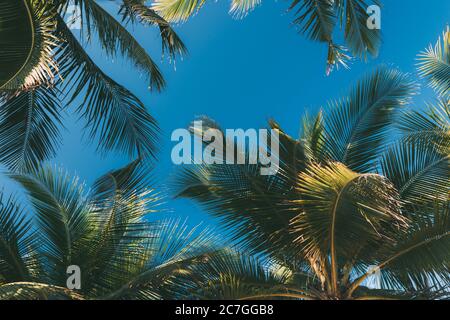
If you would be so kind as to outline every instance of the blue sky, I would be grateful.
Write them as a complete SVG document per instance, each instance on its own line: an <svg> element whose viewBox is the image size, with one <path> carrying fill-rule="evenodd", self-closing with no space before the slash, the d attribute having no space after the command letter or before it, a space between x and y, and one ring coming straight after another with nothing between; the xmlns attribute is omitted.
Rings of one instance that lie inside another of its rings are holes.
<svg viewBox="0 0 450 320"><path fill-rule="evenodd" d="M235 20L228 13L229 1L208 2L200 12L186 23L176 26L176 30L189 49L189 56L176 63L176 68L165 59L160 65L168 84L166 90L161 93L149 92L145 81L129 63L120 59L113 61L107 59L95 45L87 49L98 64L111 76L136 94L143 101L162 128L161 150L155 172L156 187L167 194L164 207L167 211L161 217L168 214L188 218L192 225L204 221L208 224L215 225L197 205L189 201L171 199L170 191L166 190L170 177L176 170L170 159L170 151L174 144L169 140L173 130L186 127L196 116L207 115L219 122L223 128L263 128L271 117L276 119L285 131L294 136L298 135L301 116L307 111L313 114L330 99L346 94L352 83L379 64L387 64L397 67L403 71L414 73L415 55L437 39L450 19L450 0L383 0L382 17L383 43L379 57L366 63L354 61L350 70L339 70L326 78L325 73L326 46L310 41L297 33L291 22L293 17L285 12L289 2L264 0L262 5L242 20ZM50 161L78 175L88 183L104 173L127 163L127 159L115 153L102 158L95 153L95 145L86 145L81 138L82 125L68 115L63 144L56 159ZM129 28L156 61L160 62L160 41L157 35L157 30L137 26ZM117 8L116 2L106 0L101 2L113 13ZM416 99L418 105L422 104L423 98L430 98L426 94ZM11 188L8 182L5 188Z"/></svg>

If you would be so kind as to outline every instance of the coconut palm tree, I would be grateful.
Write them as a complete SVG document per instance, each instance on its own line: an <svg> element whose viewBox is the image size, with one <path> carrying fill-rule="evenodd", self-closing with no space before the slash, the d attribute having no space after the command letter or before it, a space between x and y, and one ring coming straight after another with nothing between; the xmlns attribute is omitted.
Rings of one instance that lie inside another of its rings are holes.
<svg viewBox="0 0 450 320"><path fill-rule="evenodd" d="M289 137L276 122L270 122L270 128L279 131L279 172L275 176L260 176L261 165L206 165L184 168L177 180L178 196L195 200L204 206L208 212L220 219L233 236L233 240L253 254L270 257L272 269L291 273L272 293L265 287L255 288L252 295L245 294L242 298L355 299L448 298L450 285L450 219L450 188L448 100L442 106L442 112L408 110L407 106L418 87L406 74L382 67L357 83L348 96L332 102L314 118L305 118L303 132L299 139ZM450 75L435 74L430 67L425 75L431 79L444 79ZM377 288L369 288L366 283L376 274L380 283ZM228 278L243 282L245 277L229 272ZM208 121L205 127L220 129L214 121ZM225 277L216 275L211 278L217 281ZM226 288L233 289L233 282L229 281Z"/></svg>
<svg viewBox="0 0 450 320"><path fill-rule="evenodd" d="M36 169L40 163L54 155L58 147L62 119L67 110L66 106L75 106L74 111L86 120L86 127L90 141L99 140L98 150L104 152L114 150L125 153L133 158L137 155L142 157L154 155L158 128L155 120L136 96L101 70L85 50L85 46L90 44L95 40L109 58L122 56L129 60L148 81L148 86L160 91L166 86L162 74L154 61L128 30L95 0L54 0L50 1L36 0L1 0L0 5L0 117L1 162L13 170ZM185 46L167 22L140 1L123 0L119 13L125 23L139 23L159 27L163 51L167 51L171 60L187 52ZM76 37L70 28L72 24L69 8L77 8L81 15L74 17L80 21L80 37Z"/></svg>
<svg viewBox="0 0 450 320"><path fill-rule="evenodd" d="M381 40L380 30L368 28L368 22L370 18L368 11L370 5L381 5L378 0L370 2L363 0L293 0L288 10L295 13L294 23L302 34L311 40L321 42L327 45L328 50L326 71L328 75L336 67L342 66L347 68L352 55L361 59L365 60L370 56L377 56ZM207 2L204 0L154 0L152 8L167 20L173 22L185 21L199 10ZM232 0L230 12L234 17L243 17L256 7L261 4L261 0ZM336 43L333 33L338 26L342 29L346 46Z"/></svg>
<svg viewBox="0 0 450 320"><path fill-rule="evenodd" d="M184 289L180 279L188 276L193 265L202 261L215 250L212 243L212 234L206 230L199 231L188 229L186 224L176 220L154 221L148 220L157 209L160 197L149 186L146 176L148 171L138 160L126 167L109 173L97 180L89 193L84 185L60 169L45 168L29 174L11 173L10 177L21 185L27 193L31 205L30 209L23 208L15 198L2 195L0 211L0 299L157 299L177 297ZM80 271L80 287L73 290L67 288L69 266L77 266Z"/></svg>

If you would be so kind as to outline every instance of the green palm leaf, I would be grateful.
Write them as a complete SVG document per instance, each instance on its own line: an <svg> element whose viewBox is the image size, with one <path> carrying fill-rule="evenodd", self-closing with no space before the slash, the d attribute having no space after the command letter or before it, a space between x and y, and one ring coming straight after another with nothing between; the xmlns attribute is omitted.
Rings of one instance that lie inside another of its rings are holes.
<svg viewBox="0 0 450 320"><path fill-rule="evenodd" d="M378 50L381 43L381 31L376 29L372 30L367 27L367 23L369 16L367 13L368 3L364 0L341 0L342 4L340 6L341 10L345 11L345 15L342 15L342 19L345 25L345 30L344 35L346 43L353 55L367 60L367 54L374 56L378 56ZM373 4L380 6L379 1L374 1Z"/></svg>
<svg viewBox="0 0 450 320"><path fill-rule="evenodd" d="M149 80L149 88L160 90L165 86L165 81L157 66L145 50L127 30L112 16L94 0L75 0L73 3L81 9L82 31L86 32L88 40L92 40L92 33L95 29L99 41L106 53L110 56L115 57L119 52L123 56L131 60L138 69L146 75Z"/></svg>
<svg viewBox="0 0 450 320"><path fill-rule="evenodd" d="M15 282L17 283L12 283L0 285L0 300L84 300L82 296L77 293L66 288L41 283L31 282Z"/></svg>
<svg viewBox="0 0 450 320"><path fill-rule="evenodd" d="M23 91L13 96L4 95L0 99L1 108L0 113L0 143L2 146L1 150L0 161L13 171L25 171L29 169L35 169L44 161L49 159L54 156L60 139L59 127L61 123L62 112L59 100L55 91L49 88L38 88L27 91Z"/></svg>
<svg viewBox="0 0 450 320"><path fill-rule="evenodd" d="M0 77L0 89L8 90L27 89L51 83L58 69L53 56L53 51L56 45L56 40L53 34L56 27L55 20L55 13L51 8L51 4L42 1L32 0L24 0L16 2L4 1L0 2L0 39L0 62L1 66Z"/></svg>
<svg viewBox="0 0 450 320"><path fill-rule="evenodd" d="M165 51L168 51L170 59L174 60L177 55L183 56L188 52L183 42L171 27L169 23L160 16L153 10L144 4L144 2L140 0L124 0L121 8L121 12L124 18L134 22L137 20L146 25L157 25L159 28L162 41L163 56Z"/></svg>
<svg viewBox="0 0 450 320"><path fill-rule="evenodd" d="M358 82L356 86L351 91L349 97L329 103L330 112L325 116L325 154L329 159L343 163L353 170L360 172L369 172L375 168L375 161L392 131L394 118L400 109L409 102L416 89L415 84L405 75L395 70L380 68L364 79Z"/></svg>
<svg viewBox="0 0 450 320"><path fill-rule="evenodd" d="M435 147L425 141L417 142L408 142L402 141L392 147L382 156L381 163L382 172L394 185L399 191L401 198L410 205L416 205L424 202L433 202L437 199L443 201L447 200L450 190L449 180L450 172L450 158L448 154L443 154Z"/></svg>
<svg viewBox="0 0 450 320"><path fill-rule="evenodd" d="M90 228L87 212L88 208L82 185L61 170L55 172L47 167L31 174L10 174L11 178L21 184L28 194L35 213L42 243L39 250L48 260L48 266L51 270L48 275L52 284L65 285L66 281L66 268L71 265L80 265L88 241L92 240L88 237Z"/></svg>
<svg viewBox="0 0 450 320"><path fill-rule="evenodd" d="M61 46L57 56L61 66L61 75L64 80L63 90L68 88L72 94L69 103L79 96L84 94L84 98L77 111L87 120L91 140L97 137L100 143L98 149L103 151L116 150L124 152L131 156L139 155L143 157L154 155L158 129L156 122L139 99L125 88L106 75L92 60L86 53L83 48L64 23L58 23L58 36L65 41Z"/></svg>
<svg viewBox="0 0 450 320"><path fill-rule="evenodd" d="M32 228L31 221L25 217L23 211L19 206L16 199L11 197L6 199L3 193L0 196L0 201L1 205L0 210L0 283L4 282L27 281L33 279L38 268L38 261L35 256L38 243L36 240L36 235Z"/></svg>
<svg viewBox="0 0 450 320"><path fill-rule="evenodd" d="M436 90L441 95L446 95L450 93L450 28L448 25L446 30L443 34L442 43L440 37L434 47L430 44L429 48L418 56L419 64L418 68L421 76L427 78L432 88Z"/></svg>
<svg viewBox="0 0 450 320"><path fill-rule="evenodd" d="M337 283L342 261L351 261L361 247L381 241L390 242L390 236L385 233L388 225L396 225L400 228L405 226L405 218L401 216L399 195L391 183L381 176L373 174L358 174L338 163L331 163L326 166L310 165L305 173L300 173L297 188L299 199L291 202L297 215L291 222L292 230L296 237L295 241L299 250L310 260L331 256L330 281L333 293L337 291Z"/></svg>

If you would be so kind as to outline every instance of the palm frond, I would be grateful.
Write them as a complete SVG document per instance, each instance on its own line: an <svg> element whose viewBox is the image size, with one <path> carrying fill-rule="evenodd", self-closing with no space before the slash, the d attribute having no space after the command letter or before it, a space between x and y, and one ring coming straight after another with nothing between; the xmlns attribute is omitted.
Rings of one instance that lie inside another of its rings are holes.
<svg viewBox="0 0 450 320"><path fill-rule="evenodd" d="M44 168L30 174L20 174L12 173L8 175L26 190L33 208L42 241L38 251L48 259L47 267L51 270L48 275L52 284L65 285L66 281L66 268L71 265L82 265L81 257L85 254L86 244L92 239L88 238L90 227L89 221L87 216L88 208L82 185L78 183L77 179L72 178L66 173L60 169L55 171L50 168Z"/></svg>
<svg viewBox="0 0 450 320"><path fill-rule="evenodd" d="M129 32L111 15L99 4L93 0L75 0L74 4L80 7L82 23L82 31L86 32L89 42L92 38L92 33L94 29L101 45L107 54L112 57L117 56L118 51L123 56L127 58L134 63L135 67L139 69L149 80L149 88L152 89L154 88L159 91L164 88L165 82L159 68L145 50Z"/></svg>
<svg viewBox="0 0 450 320"><path fill-rule="evenodd" d="M58 141L60 137L59 126L61 125L62 109L57 94L52 88L39 88L21 92L12 96L6 94L0 97L0 143L1 147L0 162L6 165L10 170L17 171L26 171L30 169L35 169L44 161L49 159L54 156L58 147Z"/></svg>
<svg viewBox="0 0 450 320"><path fill-rule="evenodd" d="M336 13L334 9L334 4L332 0L306 0L302 1L298 0L294 0L290 6L289 10L294 10L296 18L295 17L294 23L299 25L300 31L310 39L325 42L330 42L332 39L332 33L337 21Z"/></svg>
<svg viewBox="0 0 450 320"><path fill-rule="evenodd" d="M326 260L331 257L330 265L331 285L332 291L336 293L338 277L343 264L353 260L355 255L363 246L376 244L381 241L387 243L393 241L387 230L394 225L400 230L406 226L406 221L401 212L401 203L398 193L389 181L381 176L373 174L358 174L338 163L330 163L325 166L311 164L304 173L300 173L296 189L299 195L298 200L291 201L292 208L297 216L291 221L291 231L296 237L295 242L299 251L311 261L318 259Z"/></svg>
<svg viewBox="0 0 450 320"><path fill-rule="evenodd" d="M165 19L170 22L182 22L186 21L189 17L197 12L204 4L206 0L155 0L152 4L152 9L157 12Z"/></svg>
<svg viewBox="0 0 450 320"><path fill-rule="evenodd" d="M86 119L91 139L98 138L100 143L98 149L104 151L116 150L124 152L133 157L137 155L142 157L154 156L158 129L155 119L148 113L145 107L138 98L125 88L106 75L92 60L86 53L78 41L60 18L58 26L58 36L64 40L58 53L58 60L61 64L61 75L64 80L63 91L67 88L71 91L72 97L68 103L72 102L77 97L83 94L84 98L78 109L82 116Z"/></svg>
<svg viewBox="0 0 450 320"><path fill-rule="evenodd" d="M405 75L396 70L390 70L383 67L378 69L357 84L351 91L348 97L328 104L330 109L324 120L325 124L325 145L324 150L327 157L333 161L342 162L351 169L360 172L369 172L374 169L375 161L392 131L394 118L400 109L409 102L416 89L415 84Z"/></svg>
<svg viewBox="0 0 450 320"><path fill-rule="evenodd" d="M376 29L372 30L367 27L367 23L369 16L367 12L368 4L366 0L342 0L341 10L345 10L345 14L342 19L345 25L345 29L344 36L346 43L352 54L365 60L367 59L367 55L377 56L379 47L381 43L381 31ZM372 1L372 3L380 6L380 1Z"/></svg>
<svg viewBox="0 0 450 320"><path fill-rule="evenodd" d="M231 165L224 164L208 165L200 165L193 167L184 167L178 176L175 182L178 197L190 198L199 202L213 215L220 219L224 228L231 231L235 240L237 240L251 252L275 252L282 247L292 244L292 238L288 233L282 232L288 225L293 214L287 210L285 200L293 195L293 189L297 172L304 168L306 158L303 146L300 142L293 139L284 133L275 122L271 122L270 127L279 132L279 174L266 176L260 174L261 165L257 164ZM231 144L235 144L234 150L240 150L238 142L233 141L225 141ZM248 149L244 155L247 156Z"/></svg>
<svg viewBox="0 0 450 320"><path fill-rule="evenodd" d="M24 211L20 208L16 199L12 197L8 198L2 193L0 196L0 283L20 281L30 281L35 276L35 272L38 266L38 262L35 258L36 251L38 243L35 232L32 228L31 221L25 217Z"/></svg>
<svg viewBox="0 0 450 320"><path fill-rule="evenodd" d="M433 202L437 200L446 201L450 193L449 177L450 175L450 158L448 154L441 153L437 147L432 145L425 141L415 142L408 142L402 141L391 147L382 157L381 162L382 174L390 180L398 190L401 197L408 205L417 205L423 202Z"/></svg>
<svg viewBox="0 0 450 320"><path fill-rule="evenodd" d="M419 62L418 69L421 76L427 78L432 88L439 94L444 96L450 93L450 26L447 26L447 30L443 32L442 43L440 37L434 47L431 44L428 49L421 53L418 57Z"/></svg>
<svg viewBox="0 0 450 320"><path fill-rule="evenodd" d="M75 292L63 287L54 286L42 283L30 282L15 282L17 283L12 283L0 285L0 300L84 300L84 298L80 295Z"/></svg>
<svg viewBox="0 0 450 320"><path fill-rule="evenodd" d="M160 34L162 41L163 56L166 50L168 51L170 59L174 60L178 55L182 57L187 54L187 49L180 38L172 28L170 24L149 7L144 4L139 0L124 0L121 10L124 20L130 20L133 22L137 20L143 24L152 26L157 25L160 30Z"/></svg>
<svg viewBox="0 0 450 320"><path fill-rule="evenodd" d="M397 126L401 131L405 141L422 143L432 145L432 147L436 147L444 154L448 154L450 150L450 99L442 98L433 104L428 104L428 107L426 111L410 111L403 113Z"/></svg>
<svg viewBox="0 0 450 320"><path fill-rule="evenodd" d="M443 288L448 288L450 281L449 275L450 255L448 249L450 242L450 207L448 201L443 203L436 202L432 215L429 214L429 206L420 208L415 212L409 214L412 218L408 231L397 235L395 240L397 245L384 245L381 249L374 252L374 256L378 259L377 265L382 273L382 281L384 286L391 289L395 288L408 291L420 291L420 288L427 288L434 287L436 292ZM366 273L356 279L349 290L350 294L370 275ZM424 208L425 212L421 212Z"/></svg>
<svg viewBox="0 0 450 320"><path fill-rule="evenodd" d="M54 56L53 52L56 46L56 40L53 33L56 28L55 12L51 5L44 1L24 0L23 1L9 2L4 1L1 3L0 18L8 27L0 29L1 34L0 39L0 62L2 71L0 71L0 89L9 90L26 90L42 85L50 85L55 77L58 69L57 65L54 60Z"/></svg>
<svg viewBox="0 0 450 320"><path fill-rule="evenodd" d="M244 17L258 6L261 4L261 0L232 0L230 9L229 11L231 15L238 18L242 18Z"/></svg>

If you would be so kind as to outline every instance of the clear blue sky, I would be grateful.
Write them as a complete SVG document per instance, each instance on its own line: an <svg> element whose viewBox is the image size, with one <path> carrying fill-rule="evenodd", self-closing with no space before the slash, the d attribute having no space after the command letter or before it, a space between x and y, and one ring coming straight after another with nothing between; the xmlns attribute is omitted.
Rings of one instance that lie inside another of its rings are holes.
<svg viewBox="0 0 450 320"><path fill-rule="evenodd" d="M209 1L199 13L186 23L175 28L189 49L189 56L182 61L177 61L176 69L166 61L160 64L168 85L166 90L160 94L149 92L146 83L128 63L121 60L108 61L97 47L88 48L95 60L106 72L141 98L162 128L161 151L155 174L158 183L156 187L164 192L169 177L178 169L171 164L170 151L174 144L170 140L171 133L174 129L186 127L196 116L207 115L219 122L223 128L260 128L266 125L269 118L275 118L287 132L294 136L298 134L300 118L305 111L313 113L328 100L345 94L352 83L379 64L387 64L395 66L406 72L414 72L415 57L417 53L436 40L450 21L450 0L383 0L382 21L383 43L379 57L366 63L355 61L349 70L338 70L329 77L325 77L325 63L326 49L324 45L309 41L297 33L291 22L293 17L285 12L289 2L264 0L262 5L243 20L236 20L228 15L229 1ZM90 183L97 177L126 163L128 159L116 154L111 154L105 158L95 155L94 146L87 146L81 142L81 125L68 116L63 145L57 158L50 162L60 165ZM192 224L205 220L209 224L215 225L197 205L189 201L180 200L174 201L168 191L164 208L176 216L187 217ZM133 34L159 63L160 43L156 30L142 27L132 27ZM118 5L113 1L101 1L107 9L115 11ZM418 98L416 103L421 104L423 98Z"/></svg>

